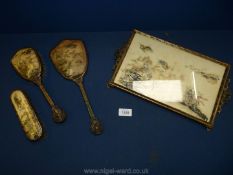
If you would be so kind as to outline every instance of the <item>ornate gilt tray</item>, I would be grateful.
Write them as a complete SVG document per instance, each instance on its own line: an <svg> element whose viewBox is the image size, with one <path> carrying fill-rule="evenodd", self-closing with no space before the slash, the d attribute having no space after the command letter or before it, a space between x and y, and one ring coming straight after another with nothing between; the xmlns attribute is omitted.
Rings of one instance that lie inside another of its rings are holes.
<svg viewBox="0 0 233 175"><path fill-rule="evenodd" d="M224 102L229 96L229 92L228 85L229 81L228 76L230 68L229 64L217 60L201 54L171 43L136 30L134 30L131 37L126 45L118 52L113 75L109 83L110 86L119 88L125 91L178 113L183 115L200 123L209 128L213 127L216 114L221 111L222 106Z"/></svg>

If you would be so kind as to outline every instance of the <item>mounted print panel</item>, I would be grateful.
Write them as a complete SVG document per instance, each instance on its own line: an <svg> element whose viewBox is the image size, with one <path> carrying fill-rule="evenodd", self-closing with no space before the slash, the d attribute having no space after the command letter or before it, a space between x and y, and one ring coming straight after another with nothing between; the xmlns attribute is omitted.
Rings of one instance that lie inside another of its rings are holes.
<svg viewBox="0 0 233 175"><path fill-rule="evenodd" d="M135 30L127 46L123 50L118 60L114 74L109 84L136 95L184 115L206 125L209 128L213 126L214 119L221 101L229 70L230 65L216 60L200 54L183 48L176 45L146 34L139 31Z"/></svg>

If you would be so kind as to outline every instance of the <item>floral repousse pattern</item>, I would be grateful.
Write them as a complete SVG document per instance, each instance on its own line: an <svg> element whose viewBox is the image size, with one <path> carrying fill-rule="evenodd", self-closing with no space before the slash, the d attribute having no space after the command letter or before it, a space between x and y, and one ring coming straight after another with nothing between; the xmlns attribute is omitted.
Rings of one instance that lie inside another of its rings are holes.
<svg viewBox="0 0 233 175"><path fill-rule="evenodd" d="M84 72L85 72L87 62L86 57L83 52L80 48L79 42L71 41L66 40L68 41L63 41L60 45L51 52L51 58L53 62L58 69L65 77L73 79L72 78L79 75L80 75Z"/></svg>
<svg viewBox="0 0 233 175"><path fill-rule="evenodd" d="M17 114L19 120L22 126L25 133L28 138L29 139L33 141L37 140L42 137L43 132L42 127L39 121L35 112L25 96L22 91L16 90L12 92L11 97L11 101L14 107Z"/></svg>
<svg viewBox="0 0 233 175"><path fill-rule="evenodd" d="M41 73L41 65L39 59L38 61L38 57L35 52L32 48L26 48L17 52L15 56L13 57L12 62L12 63L17 70L21 75L27 79L34 79L40 77Z"/></svg>

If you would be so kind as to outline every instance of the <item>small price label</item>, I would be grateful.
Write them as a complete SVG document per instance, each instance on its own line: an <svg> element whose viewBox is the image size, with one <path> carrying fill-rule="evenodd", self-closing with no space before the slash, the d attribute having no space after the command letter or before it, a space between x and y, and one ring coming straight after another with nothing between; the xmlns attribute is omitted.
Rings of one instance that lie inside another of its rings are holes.
<svg viewBox="0 0 233 175"><path fill-rule="evenodd" d="M118 112L118 116L123 116L132 117L132 109L120 108L119 108Z"/></svg>

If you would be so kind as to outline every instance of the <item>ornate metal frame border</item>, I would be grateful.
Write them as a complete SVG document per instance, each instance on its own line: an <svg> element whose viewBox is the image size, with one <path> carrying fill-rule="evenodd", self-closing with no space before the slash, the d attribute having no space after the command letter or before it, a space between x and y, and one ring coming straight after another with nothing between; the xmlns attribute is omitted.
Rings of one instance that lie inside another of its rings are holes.
<svg viewBox="0 0 233 175"><path fill-rule="evenodd" d="M218 113L220 113L222 109L224 103L230 99L231 94L229 86L230 80L228 76L229 74L230 68L230 64L225 63L217 60L215 59L199 53L195 51L190 50L183 47L155 37L134 29L130 38L126 44L115 53L116 61L113 70L113 75L109 82L108 83L109 87L115 87L142 98L143 99L148 101L159 105L165 108L178 113L186 117L202 124L208 128L210 129L213 128L215 119ZM201 57L219 64L225 66L226 68L220 88L215 103L211 117L210 121L209 122L196 118L191 115L173 107L167 105L151 98L145 96L132 90L125 88L125 87L118 84L114 83L114 81L116 77L128 50L134 37L136 33L142 34L143 35L148 36L163 43L171 46L176 48L190 53Z"/></svg>

